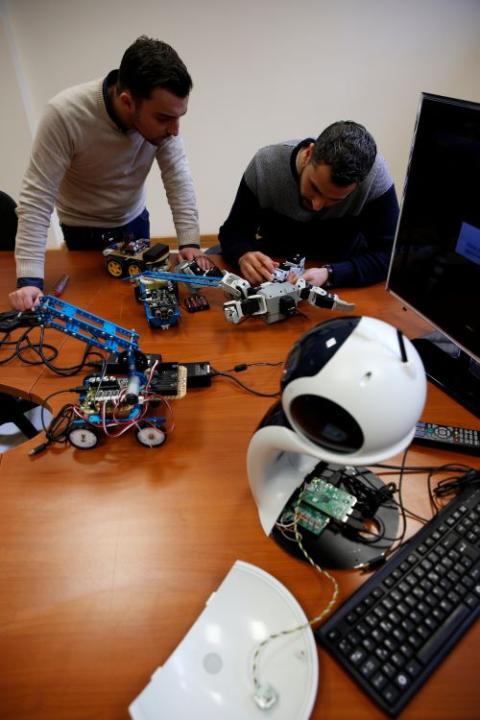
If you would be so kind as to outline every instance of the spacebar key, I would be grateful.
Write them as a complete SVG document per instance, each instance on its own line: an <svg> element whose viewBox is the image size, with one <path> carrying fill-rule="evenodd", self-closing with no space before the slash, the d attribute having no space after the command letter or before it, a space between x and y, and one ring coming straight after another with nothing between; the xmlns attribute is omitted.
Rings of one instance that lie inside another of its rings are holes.
<svg viewBox="0 0 480 720"><path fill-rule="evenodd" d="M463 604L455 609L442 623L419 652L417 656L422 663L428 664L432 658L436 655L439 649L443 647L455 630L469 615L472 610Z"/></svg>

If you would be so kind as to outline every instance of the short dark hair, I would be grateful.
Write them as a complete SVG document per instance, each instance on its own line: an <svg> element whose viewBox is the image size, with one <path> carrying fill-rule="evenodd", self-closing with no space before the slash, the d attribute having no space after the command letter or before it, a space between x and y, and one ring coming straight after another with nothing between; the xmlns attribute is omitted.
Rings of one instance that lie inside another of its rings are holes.
<svg viewBox="0 0 480 720"><path fill-rule="evenodd" d="M315 142L311 158L311 162L316 165L323 164L330 166L331 170L331 179L334 184L341 187L360 182L365 178L371 169L375 160L377 149L375 141L365 127L352 121L338 121L327 127L319 136Z"/></svg>
<svg viewBox="0 0 480 720"><path fill-rule="evenodd" d="M117 92L128 90L136 100L148 99L155 88L160 86L180 98L186 97L194 85L185 65L173 48L164 42L142 35L126 50L121 61L117 81Z"/></svg>

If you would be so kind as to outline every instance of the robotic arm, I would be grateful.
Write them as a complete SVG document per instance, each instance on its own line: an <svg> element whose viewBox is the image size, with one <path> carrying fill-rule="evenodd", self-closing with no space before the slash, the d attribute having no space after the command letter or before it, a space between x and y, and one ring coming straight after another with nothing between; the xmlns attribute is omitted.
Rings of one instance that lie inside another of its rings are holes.
<svg viewBox="0 0 480 720"><path fill-rule="evenodd" d="M294 315L297 311L298 302L305 300L315 307L351 312L356 306L341 299L338 295L329 293L321 287L312 285L300 277L293 283L284 280L267 282L255 287L242 277L227 271L221 271L216 268L218 275L201 275L191 272L167 272L147 271L128 279L135 280L142 277L182 282L188 285L221 288L232 298L224 303L224 315L229 322L237 324L246 317L259 315L270 324ZM292 271L290 265L285 272Z"/></svg>
<svg viewBox="0 0 480 720"><path fill-rule="evenodd" d="M39 304L32 314L36 317L36 324L54 328L63 333L104 350L114 353L122 351L132 354L138 350L138 344L139 334L134 330L129 330L59 299L55 297L46 295L41 297Z"/></svg>
<svg viewBox="0 0 480 720"><path fill-rule="evenodd" d="M266 322L270 324L294 315L297 311L297 306L300 301L305 300L314 307L339 310L349 312L354 310L355 305L342 300L338 295L329 293L321 287L311 285L300 277L294 284L287 282L270 282L262 283L258 288L254 289L249 286L239 299L229 301L224 304L225 317L231 322L237 324L245 317L255 315L262 315Z"/></svg>
<svg viewBox="0 0 480 720"><path fill-rule="evenodd" d="M138 356L140 355L138 343L139 336L136 331L126 329L116 324L68 303L53 296L41 296L38 306L33 311L6 313L0 319L0 330L9 331L19 327L32 327L36 326L51 327L69 336L82 341L87 344L117 355L123 353L128 369L128 385L126 395L129 402L134 403L138 401L140 382L140 376L137 367Z"/></svg>
<svg viewBox="0 0 480 720"><path fill-rule="evenodd" d="M299 293L301 299L316 307L321 307L329 309L335 309L347 312L354 311L355 304L342 300L337 294L332 294L328 292L323 288L319 286L315 286L310 284L302 278L299 278L295 284L295 287Z"/></svg>

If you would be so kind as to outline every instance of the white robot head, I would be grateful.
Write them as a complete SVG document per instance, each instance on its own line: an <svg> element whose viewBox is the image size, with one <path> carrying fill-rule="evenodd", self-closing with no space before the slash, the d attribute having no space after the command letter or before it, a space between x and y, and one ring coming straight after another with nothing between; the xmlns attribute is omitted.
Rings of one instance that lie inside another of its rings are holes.
<svg viewBox="0 0 480 720"><path fill-rule="evenodd" d="M282 380L282 406L292 428L307 441L322 449L322 459L331 462L366 464L377 462L395 454L407 446L413 437L415 426L423 409L426 396L426 378L421 360L414 346L397 329L382 321L368 317L346 317L328 320L309 331L295 344L288 356Z"/></svg>
<svg viewBox="0 0 480 720"><path fill-rule="evenodd" d="M264 529L268 534L289 498L318 460L341 465L366 465L378 463L402 451L411 442L426 399L426 376L421 360L414 346L394 327L382 321L368 317L343 317L328 320L316 326L297 341L288 355L283 375L281 407L274 407L264 418L250 443L247 458L249 480Z"/></svg>

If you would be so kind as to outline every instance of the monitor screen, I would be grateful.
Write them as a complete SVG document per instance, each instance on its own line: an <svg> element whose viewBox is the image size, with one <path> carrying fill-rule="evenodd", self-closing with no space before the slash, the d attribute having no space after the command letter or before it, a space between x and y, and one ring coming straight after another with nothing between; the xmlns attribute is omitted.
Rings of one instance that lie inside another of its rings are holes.
<svg viewBox="0 0 480 720"><path fill-rule="evenodd" d="M428 94L422 94L406 177L403 200L387 281L387 289L429 322L454 344L447 359L445 349L439 350L420 342L418 347L429 377L478 415L480 411L479 386L475 384L480 358L480 104ZM467 373L465 391L478 397L457 398L457 390L462 391L457 375L460 369ZM442 370L434 365L445 365Z"/></svg>

